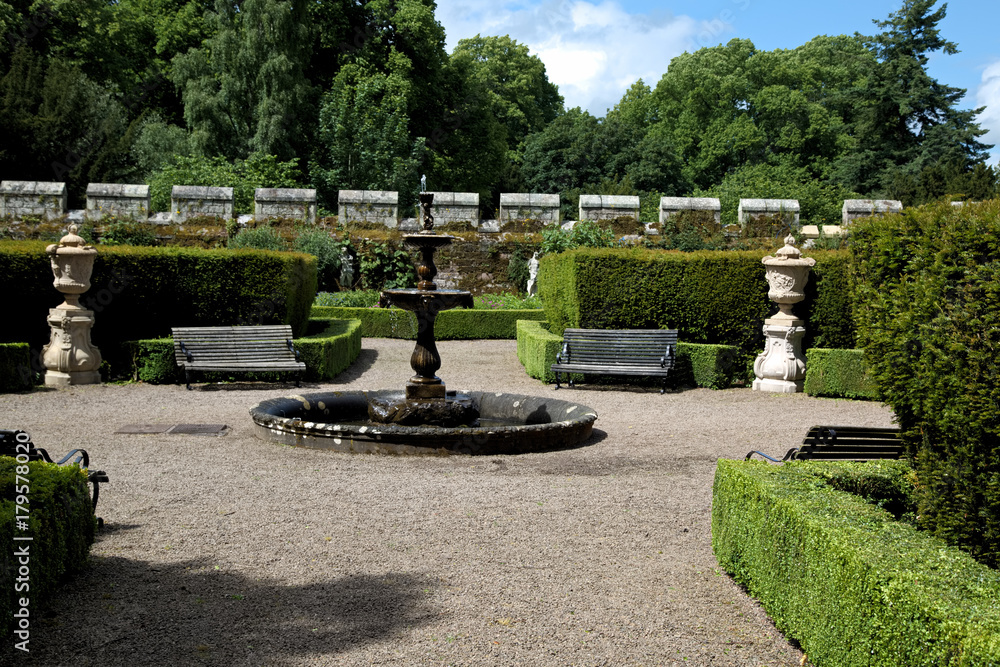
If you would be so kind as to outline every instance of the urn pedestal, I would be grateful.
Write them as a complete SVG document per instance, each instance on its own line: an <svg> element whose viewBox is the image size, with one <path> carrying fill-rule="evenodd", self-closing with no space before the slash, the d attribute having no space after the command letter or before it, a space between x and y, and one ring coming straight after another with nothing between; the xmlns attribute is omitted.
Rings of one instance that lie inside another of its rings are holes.
<svg viewBox="0 0 1000 667"><path fill-rule="evenodd" d="M801 258L792 236L785 238L785 246L777 251L774 256L765 257L762 261L766 268L766 276L770 288L767 296L779 305L779 312L764 321L763 331L765 338L765 349L756 359L754 365L755 379L752 386L753 390L783 393L802 392L806 368L801 342L805 332L805 322L792 314L792 306L805 298L804 291L811 267L815 265L815 258Z"/></svg>
<svg viewBox="0 0 1000 667"><path fill-rule="evenodd" d="M99 368L102 360L99 350L92 344L90 333L95 321L94 312L79 306L79 297L90 288L90 279L97 250L84 244L84 239L76 235L77 226L70 226L70 233L61 239L59 243L48 246L46 252L50 255L53 272L55 276L54 285L65 297L64 302L55 308L50 309L47 320L50 327L50 342L42 348L42 361L47 370L45 376L45 385L55 387L100 383Z"/></svg>

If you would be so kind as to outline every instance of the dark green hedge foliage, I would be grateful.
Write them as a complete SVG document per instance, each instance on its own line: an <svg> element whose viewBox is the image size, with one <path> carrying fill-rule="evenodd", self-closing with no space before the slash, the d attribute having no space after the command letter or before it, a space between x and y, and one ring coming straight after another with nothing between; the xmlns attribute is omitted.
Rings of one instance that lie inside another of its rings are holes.
<svg viewBox="0 0 1000 667"><path fill-rule="evenodd" d="M486 310L482 309L456 309L439 312L435 322L435 340L516 339L518 320L544 320L545 312L540 309L521 310L513 309ZM415 339L417 330L416 319L412 313L396 308L368 308L313 306L312 318L360 319L362 323L362 337Z"/></svg>
<svg viewBox="0 0 1000 667"><path fill-rule="evenodd" d="M4 605L0 629L0 637L7 638L12 634L16 603L22 596L29 599L29 619L34 626L41 617L42 604L51 597L65 577L79 570L85 565L90 547L94 540L96 524L85 474L79 467L72 465L60 466L39 461L23 464L10 457L0 456L0 534L5 535L0 553L0 589ZM16 479L18 466L28 466L28 475L20 474L28 479L29 528L26 532L15 528L15 503L17 487L24 484ZM19 547L29 544L29 591L15 591L15 574L20 565L14 557L12 545ZM13 542L13 535L31 536L34 540Z"/></svg>
<svg viewBox="0 0 1000 667"><path fill-rule="evenodd" d="M896 413L909 452L916 459L920 484L919 514L922 527L954 544L961 545L989 565L1000 565L1000 377L997 360L1000 349L1000 199L959 208L944 204L904 210L903 214L859 220L852 228L856 320L860 343L882 398Z"/></svg>
<svg viewBox="0 0 1000 667"><path fill-rule="evenodd" d="M675 328L686 342L731 345L745 355L758 354L763 347L762 320L776 312L778 307L767 298L767 286L761 252L683 252L641 249L584 249L544 256L540 264L539 287L547 318L556 334L568 327L607 329ZM796 312L809 318L807 347L812 344L854 347L847 283L846 253L815 251L806 254L817 259L817 267L810 279L806 301L796 307Z"/></svg>
<svg viewBox="0 0 1000 667"><path fill-rule="evenodd" d="M912 499L912 472L905 461L854 463L793 462L779 466L761 462L722 460L718 462L713 494L712 545L721 566L756 597L781 631L798 641L813 664L844 667L995 666L1000 655L1000 574L904 521L897 521L892 512L908 513Z"/></svg>
<svg viewBox="0 0 1000 667"><path fill-rule="evenodd" d="M23 391L30 389L34 383L35 373L31 365L31 353L27 343L0 343L0 393Z"/></svg>
<svg viewBox="0 0 1000 667"><path fill-rule="evenodd" d="M305 380L314 382L333 379L353 363L360 353L361 345L361 324L360 320L310 320L310 327L313 331L309 336L294 339L293 343L306 364ZM154 384L178 384L184 382L184 371L176 364L172 337L125 342L125 348L129 356L132 379ZM233 374L221 373L196 373L195 380L201 382L242 381L285 381L294 375L289 373L243 373Z"/></svg>
<svg viewBox="0 0 1000 667"><path fill-rule="evenodd" d="M191 248L101 247L95 261L90 290L82 296L80 304L95 311L96 322L91 337L116 375L127 362L122 356L122 342L167 336L171 327L246 324L291 324L297 335L304 334L316 288L316 258L306 254L257 251L207 250ZM0 330L0 342L28 342L34 351L48 342L47 311L63 301L53 285L53 278L44 242L1 242L0 247L0 279L15 316Z"/></svg>
<svg viewBox="0 0 1000 667"><path fill-rule="evenodd" d="M877 399L877 388L865 363L863 350L853 349L837 349L811 348L806 351L806 376L804 384L804 392L812 396L859 399Z"/></svg>

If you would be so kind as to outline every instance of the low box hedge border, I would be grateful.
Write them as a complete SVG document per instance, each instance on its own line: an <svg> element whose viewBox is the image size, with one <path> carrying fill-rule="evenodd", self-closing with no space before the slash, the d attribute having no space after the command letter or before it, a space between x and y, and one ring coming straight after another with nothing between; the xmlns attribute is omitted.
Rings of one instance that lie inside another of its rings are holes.
<svg viewBox="0 0 1000 667"><path fill-rule="evenodd" d="M0 393L27 391L33 386L35 373L32 371L29 345L25 343L0 343Z"/></svg>
<svg viewBox="0 0 1000 667"><path fill-rule="evenodd" d="M804 393L815 396L873 400L878 398L878 389L863 358L864 351L859 349L839 349L813 348L806 351L806 375L804 383Z"/></svg>
<svg viewBox="0 0 1000 667"><path fill-rule="evenodd" d="M814 664L844 667L947 666L994 666L1000 651L1000 573L976 562L967 554L897 519L893 514L838 486L856 491L899 484L884 481L912 475L906 461L861 463L793 462L778 466L764 462L720 460L717 465L713 491L712 544L720 565L757 598L780 630L798 642Z"/></svg>
<svg viewBox="0 0 1000 667"><path fill-rule="evenodd" d="M677 356L673 378L674 384L682 386L694 386L718 389L728 388L742 376L745 365L735 346L685 343L680 341L677 346ZM547 383L555 382L555 376L550 369L562 347L562 337L551 332L547 322L522 320L517 322L517 354L528 375ZM581 381L583 376L571 373L573 381Z"/></svg>
<svg viewBox="0 0 1000 667"><path fill-rule="evenodd" d="M495 310L479 309L455 309L439 312L435 322L435 340L513 339L517 338L517 321L522 320L533 320L544 321L545 315L543 309L499 309ZM333 318L362 320L362 337L416 339L416 317L412 313L396 308L368 308L321 306L313 306L312 318Z"/></svg>
<svg viewBox="0 0 1000 667"><path fill-rule="evenodd" d="M12 541L0 551L0 589L5 600L2 622L0 622L0 638L10 637L15 628L14 611L21 608L20 597L29 599L29 623L34 624L40 617L41 605L52 596L66 577L82 569L87 561L89 550L95 539L96 522L85 472L75 465L58 465L41 461L19 463L14 457L0 456L0 533L9 536L32 536L32 541ZM28 480L27 496L30 503L27 517L28 531L15 528L15 501L19 487L24 487L23 478ZM30 559L28 581L15 582L22 565L13 551L24 546L28 547Z"/></svg>
<svg viewBox="0 0 1000 667"><path fill-rule="evenodd" d="M310 320L310 328L318 333L293 340L306 366L305 380L314 382L333 379L351 365L360 353L362 336L360 320ZM180 384L184 382L184 372L175 362L172 337L125 342L125 348L131 356L131 379L154 384ZM199 373L197 379L207 382L239 380L254 380L275 381L289 378L289 373L242 373L238 374L216 373Z"/></svg>

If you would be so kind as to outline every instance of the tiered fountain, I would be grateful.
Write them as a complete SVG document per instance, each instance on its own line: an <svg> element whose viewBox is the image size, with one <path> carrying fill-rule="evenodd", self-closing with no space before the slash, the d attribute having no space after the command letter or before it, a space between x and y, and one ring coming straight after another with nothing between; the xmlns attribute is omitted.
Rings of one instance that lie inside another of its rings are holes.
<svg viewBox="0 0 1000 667"><path fill-rule="evenodd" d="M353 452L407 454L489 454L526 452L576 445L589 438L597 415L592 409L574 402L497 392L450 392L436 373L442 364L433 333L437 313L457 307L473 307L471 292L456 290L439 290L433 280L437 273L433 257L437 249L451 244L453 237L433 233L432 193L420 193L425 229L418 234L403 235L405 245L420 251L417 288L384 290L381 302L414 312L418 323L417 341L410 362L415 374L406 384L404 391L392 390L317 393L267 400L250 410L259 437L287 444Z"/></svg>

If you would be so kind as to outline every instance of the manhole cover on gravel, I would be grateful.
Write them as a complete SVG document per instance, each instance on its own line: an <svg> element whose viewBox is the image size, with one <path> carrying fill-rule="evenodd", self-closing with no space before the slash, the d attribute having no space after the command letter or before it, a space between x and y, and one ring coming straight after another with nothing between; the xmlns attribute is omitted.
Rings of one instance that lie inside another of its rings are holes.
<svg viewBox="0 0 1000 667"><path fill-rule="evenodd" d="M118 434L154 434L167 432L172 426L171 424L131 424L120 427L115 433Z"/></svg>
<svg viewBox="0 0 1000 667"><path fill-rule="evenodd" d="M224 435L228 428L226 424L178 424L169 430L169 433L174 434L218 435Z"/></svg>

